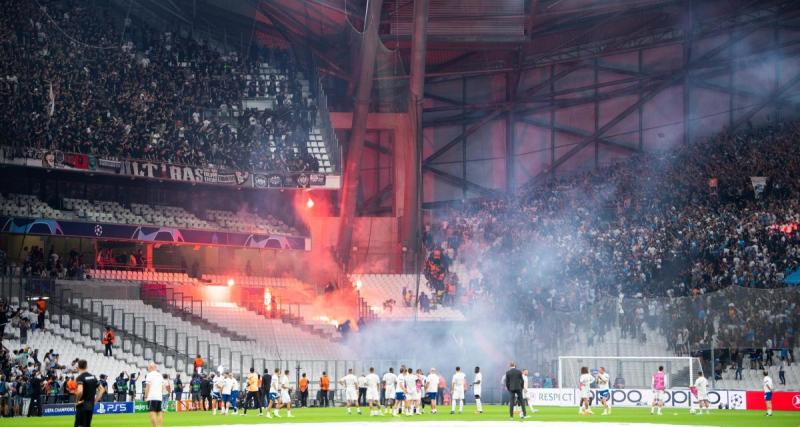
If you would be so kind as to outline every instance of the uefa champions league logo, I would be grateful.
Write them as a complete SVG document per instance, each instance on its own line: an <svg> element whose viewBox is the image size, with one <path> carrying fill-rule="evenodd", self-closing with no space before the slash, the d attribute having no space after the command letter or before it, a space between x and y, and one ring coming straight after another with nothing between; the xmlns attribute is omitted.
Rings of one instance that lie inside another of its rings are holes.
<svg viewBox="0 0 800 427"><path fill-rule="evenodd" d="M731 408L742 408L744 404L743 398L742 395L738 394L731 394L730 397L730 402Z"/></svg>
<svg viewBox="0 0 800 427"><path fill-rule="evenodd" d="M101 236L103 232L103 229L101 225L99 224L98 223L95 227L94 231L96 236Z"/></svg>

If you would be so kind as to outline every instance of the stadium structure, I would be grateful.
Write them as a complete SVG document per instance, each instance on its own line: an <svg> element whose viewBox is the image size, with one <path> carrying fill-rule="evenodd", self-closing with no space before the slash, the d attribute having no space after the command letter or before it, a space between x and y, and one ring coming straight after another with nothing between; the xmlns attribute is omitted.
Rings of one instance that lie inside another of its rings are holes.
<svg viewBox="0 0 800 427"><path fill-rule="evenodd" d="M257 408L270 400L260 375L279 370L273 381L285 390L299 421L354 423L340 407L349 401L349 369L361 378L376 370L381 406L395 397L384 382L388 369L420 368L420 390L437 377L441 411L418 416L421 423L461 422L475 426L509 418L509 361L526 370L523 405L535 410L525 421L582 424L575 414L585 393L598 414L606 387L614 410L608 423L648 422L660 366L666 376L663 407L681 417L664 421L693 425L703 395L713 408L703 425L797 425L800 408L800 369L794 361L800 338L800 9L798 1L701 0L1 0L0 43L0 298L0 416L37 416L76 414L74 380L80 358L92 373L106 375L107 394L94 407L96 426L118 416L144 425L148 402L143 381L152 363L164 375L166 424L215 425L202 398L216 386L211 375L236 377L242 390L238 409L257 406L245 396L249 373L258 375ZM447 418L464 386L469 419ZM67 417L17 421L34 425L62 425ZM605 388L596 382L601 366L610 375ZM466 374L465 382L453 379L456 365ZM587 368L593 383L582 383L581 368ZM479 366L483 379L476 389L474 369ZM367 389L367 378L352 387Z"/></svg>

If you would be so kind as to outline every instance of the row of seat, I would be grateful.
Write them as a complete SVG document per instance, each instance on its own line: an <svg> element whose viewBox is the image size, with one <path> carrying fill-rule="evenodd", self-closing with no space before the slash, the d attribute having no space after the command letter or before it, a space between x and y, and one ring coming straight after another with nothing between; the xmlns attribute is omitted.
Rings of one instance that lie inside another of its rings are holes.
<svg viewBox="0 0 800 427"><path fill-rule="evenodd" d="M361 281L360 295L375 312L382 318L397 320L408 320L413 319L415 315L413 307L406 307L403 303L402 292L403 288L413 291L416 285L416 275L410 274L372 274L368 275L351 275L351 282ZM433 321L465 321L465 315L459 310L451 307L440 306L428 312L419 311L417 318L422 320ZM391 310L382 308L387 299L396 301Z"/></svg>

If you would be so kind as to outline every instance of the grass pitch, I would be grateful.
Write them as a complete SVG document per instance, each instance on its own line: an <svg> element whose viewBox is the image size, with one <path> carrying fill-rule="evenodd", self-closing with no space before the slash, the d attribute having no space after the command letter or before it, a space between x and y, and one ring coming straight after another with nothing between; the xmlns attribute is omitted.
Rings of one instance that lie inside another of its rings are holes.
<svg viewBox="0 0 800 427"><path fill-rule="evenodd" d="M800 427L800 412L775 412L772 417L765 417L763 411L712 410L711 415L690 415L687 409L665 409L663 416L651 415L648 408L614 408L611 415L578 416L577 408L543 407L523 423L552 422L594 423L612 425L636 423L647 423L692 426L757 427ZM212 416L210 412L164 413L164 426L264 425L279 424L371 422L378 423L386 422L407 423L427 421L426 425L434 425L438 421L481 421L483 426L492 421L508 421L507 406L484 405L484 414L473 414L474 406L467 405L463 414L449 415L449 408L434 415L428 414L411 417L371 417L366 413L360 416L355 414L348 416L345 408L303 408L293 410L294 419L257 417L257 411L250 410L247 416L229 415ZM118 415L94 415L92 427L145 427L150 425L147 414L122 414ZM73 426L74 418L66 416L51 417L0 419L0 425L48 427L64 427Z"/></svg>

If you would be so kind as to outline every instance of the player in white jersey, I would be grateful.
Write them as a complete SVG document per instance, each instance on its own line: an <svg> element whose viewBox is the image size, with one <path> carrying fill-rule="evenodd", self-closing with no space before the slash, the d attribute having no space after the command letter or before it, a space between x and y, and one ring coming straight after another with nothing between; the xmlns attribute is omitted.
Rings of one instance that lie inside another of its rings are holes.
<svg viewBox="0 0 800 427"><path fill-rule="evenodd" d="M772 394L774 390L773 382L767 370L763 370L763 376L764 374L763 383L764 399L766 406L766 416L772 416Z"/></svg>
<svg viewBox="0 0 800 427"><path fill-rule="evenodd" d="M431 401L431 413L436 415L437 411L437 401L439 382L439 377L437 373L435 368L431 368L429 373L425 380L425 390L427 398Z"/></svg>
<svg viewBox="0 0 800 427"><path fill-rule="evenodd" d="M414 415L418 413L419 409L418 401L420 400L419 374L410 368L407 371L407 379L406 384L408 389L407 398L407 415Z"/></svg>
<svg viewBox="0 0 800 427"><path fill-rule="evenodd" d="M385 399L385 408L388 410L394 407L397 379L397 375L394 374L393 368L389 368L389 372L385 373L383 377L383 383Z"/></svg>
<svg viewBox="0 0 800 427"><path fill-rule="evenodd" d="M404 410L406 406L407 385L406 384L406 367L401 367L398 375L396 379L396 386L395 399L393 411L393 416L399 416Z"/></svg>
<svg viewBox="0 0 800 427"><path fill-rule="evenodd" d="M709 404L708 389L708 380L704 376L703 372L699 372L697 378L694 383L694 387L697 395L699 409L698 414L703 414L703 408L705 408L707 414L710 414Z"/></svg>
<svg viewBox="0 0 800 427"><path fill-rule="evenodd" d="M285 407L287 408L287 417L293 417L291 412L292 408L291 399L291 391L292 391L289 378L290 371L286 369L279 379L280 397L278 409Z"/></svg>
<svg viewBox="0 0 800 427"><path fill-rule="evenodd" d="M361 410L358 404L358 393L357 389L358 381L357 377L353 373L353 368L348 369L348 374L339 380L339 384L345 387L345 402L348 414L352 414L352 407L355 406L359 415L361 415Z"/></svg>
<svg viewBox="0 0 800 427"><path fill-rule="evenodd" d="M590 408L591 394L590 386L595 380L593 376L589 372L588 367L581 367L581 374L579 378L579 385L581 404L579 411L579 415L588 415L593 413Z"/></svg>
<svg viewBox="0 0 800 427"><path fill-rule="evenodd" d="M365 378L365 384L367 389L366 394L366 399L370 409L370 415L375 416L382 415L380 405L380 395L379 391L380 379L376 373L374 367L370 367L369 373Z"/></svg>
<svg viewBox="0 0 800 427"><path fill-rule="evenodd" d="M539 411L533 407L532 400L530 397L529 386L529 372L526 368L522 371L523 379L523 388L522 392L523 398L523 404L528 407L530 413L536 413Z"/></svg>
<svg viewBox="0 0 800 427"><path fill-rule="evenodd" d="M463 409L465 396L466 380L466 375L462 372L460 367L456 366L456 371L451 381L451 397L452 405L450 415L455 414L456 407L456 403L459 402L459 414L463 413Z"/></svg>
<svg viewBox="0 0 800 427"><path fill-rule="evenodd" d="M604 409L602 415L606 415L610 414L611 410L609 405L610 395L610 376L606 372L604 367L600 367L597 374L595 376L595 382L597 386L597 395L602 404Z"/></svg>
<svg viewBox="0 0 800 427"><path fill-rule="evenodd" d="M212 380L212 396L211 394L212 402L212 415L216 415L218 407L223 403L222 392L224 385L224 377L221 375L215 375Z"/></svg>
<svg viewBox="0 0 800 427"><path fill-rule="evenodd" d="M270 406L273 410L273 416L277 417L281 417L279 413L279 408L281 407L280 400L281 391L280 382L280 378L281 374L279 368L275 368L273 372L272 381L271 379L269 395L273 398L269 401L269 405L267 411L268 417L270 417L269 412Z"/></svg>
<svg viewBox="0 0 800 427"><path fill-rule="evenodd" d="M474 370L474 379L472 384L474 396L476 401L476 414L482 414L482 404L481 400L482 384L482 375L480 371L480 367L476 366Z"/></svg>

